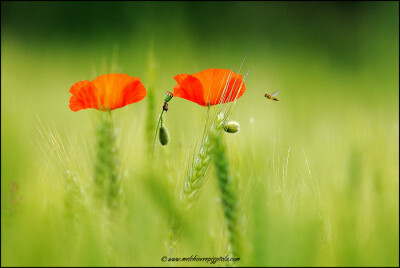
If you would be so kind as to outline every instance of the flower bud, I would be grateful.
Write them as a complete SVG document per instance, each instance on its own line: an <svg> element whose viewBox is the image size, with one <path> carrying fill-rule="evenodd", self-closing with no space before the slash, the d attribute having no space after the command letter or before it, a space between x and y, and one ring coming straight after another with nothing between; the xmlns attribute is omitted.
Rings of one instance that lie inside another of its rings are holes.
<svg viewBox="0 0 400 268"><path fill-rule="evenodd" d="M159 132L159 140L160 144L164 146L168 144L169 140L169 134L167 129L165 128L167 127L161 126Z"/></svg>
<svg viewBox="0 0 400 268"><path fill-rule="evenodd" d="M173 95L173 93L168 91L167 91L164 98L164 102L168 102L172 99Z"/></svg>
<svg viewBox="0 0 400 268"><path fill-rule="evenodd" d="M227 123L225 123L224 128L225 131L229 133L234 133L239 132L240 128L239 122L238 124L236 121L230 121Z"/></svg>

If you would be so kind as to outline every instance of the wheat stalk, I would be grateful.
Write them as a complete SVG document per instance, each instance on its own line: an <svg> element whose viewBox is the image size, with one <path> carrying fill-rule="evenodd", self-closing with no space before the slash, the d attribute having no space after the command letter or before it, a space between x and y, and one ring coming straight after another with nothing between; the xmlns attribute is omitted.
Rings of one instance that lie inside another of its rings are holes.
<svg viewBox="0 0 400 268"><path fill-rule="evenodd" d="M147 103L146 128L147 149L149 153L153 151L153 145L152 143L153 139L154 123L155 113L156 115L155 106L155 84L156 78L155 80L156 65L153 46L153 42L151 42L149 48L147 74L147 97L146 95Z"/></svg>
<svg viewBox="0 0 400 268"><path fill-rule="evenodd" d="M195 160L192 164L187 173L186 181L183 187L180 199L180 201L184 209L188 209L192 206L194 201L198 194L200 189L205 182L206 176L207 171L212 159L211 156L212 144L210 140L210 136L208 133L202 140L199 152ZM218 131L222 130L222 117L217 117L215 124L213 124L208 132L212 131L210 130Z"/></svg>
<svg viewBox="0 0 400 268"><path fill-rule="evenodd" d="M222 206L227 223L227 227L229 232L229 239L233 256L240 257L241 249L240 241L241 233L241 229L239 226L239 204L236 187L234 180L229 171L229 163L226 154L226 149L223 143L221 133L217 131L213 130L210 135L213 149L212 151L217 179L221 194Z"/></svg>
<svg viewBox="0 0 400 268"><path fill-rule="evenodd" d="M117 149L116 146L116 137L114 131L111 114L111 110L109 113L103 113L100 122L96 135L97 135L97 151L94 172L94 180L97 187L97 194L101 199L105 199L109 208L115 208L118 204L118 199L121 189L120 185L121 183L120 175L118 171L119 162Z"/></svg>
<svg viewBox="0 0 400 268"><path fill-rule="evenodd" d="M39 117L37 116L38 123L37 128L42 140L37 144L45 161L43 164L48 164L52 160L49 158L55 158L58 167L61 171L63 178L63 183L65 187L65 193L64 210L66 218L72 221L75 224L81 212L83 204L83 199L85 198L86 194L81 184L75 161L70 156L71 152L67 149L72 146L71 142L68 144L64 144L54 123L52 129L49 127L45 127Z"/></svg>

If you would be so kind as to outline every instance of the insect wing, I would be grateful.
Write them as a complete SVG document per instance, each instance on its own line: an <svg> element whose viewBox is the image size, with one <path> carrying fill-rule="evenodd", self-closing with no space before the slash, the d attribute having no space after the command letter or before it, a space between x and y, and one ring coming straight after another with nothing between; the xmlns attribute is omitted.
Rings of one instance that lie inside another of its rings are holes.
<svg viewBox="0 0 400 268"><path fill-rule="evenodd" d="M279 90L274 92L270 95L273 97L277 96L278 95L280 91Z"/></svg>

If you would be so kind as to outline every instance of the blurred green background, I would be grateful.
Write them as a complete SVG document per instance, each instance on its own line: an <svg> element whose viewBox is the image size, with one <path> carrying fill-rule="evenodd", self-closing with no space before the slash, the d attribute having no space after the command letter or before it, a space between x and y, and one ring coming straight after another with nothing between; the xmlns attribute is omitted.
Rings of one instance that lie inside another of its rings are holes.
<svg viewBox="0 0 400 268"><path fill-rule="evenodd" d="M165 120L171 135L170 145L158 149L160 156L153 162L146 164L145 127L147 100L113 111L126 184L126 212L119 222L105 231L86 213L78 217L78 231L72 235L64 229L73 224L63 218L65 194L62 170L65 161L78 175L78 183L85 189L90 189L95 141L94 130L98 111L90 109L74 113L69 108L70 88L76 81L91 80L104 73L117 72L140 78L145 86L155 84L156 113L161 109L164 92L175 87L174 75L184 73L192 74L210 68L238 69L247 53L241 74L251 71L246 81L246 92L237 102L232 118L242 124L239 134L226 135L232 174L238 179L243 215L245 253L238 265L269 266L306 265L399 266L399 99L399 2L11 2L1 2L1 244L2 265L115 265L122 266L151 265L170 265L159 260L166 252L165 242L168 236L168 200L178 199L190 151L199 134L205 109L184 99L173 98ZM178 258L197 254L204 257L227 255L225 227L214 175L211 173L195 207L186 215L191 229L183 238ZM155 79L150 78L148 71L151 43L155 58ZM263 95L280 89L277 104L265 99ZM147 164L160 168L160 175L149 179ZM42 138L43 129L60 136ZM174 263L174 265L208 265L201 263ZM54 150L58 146L65 155L58 155Z"/></svg>

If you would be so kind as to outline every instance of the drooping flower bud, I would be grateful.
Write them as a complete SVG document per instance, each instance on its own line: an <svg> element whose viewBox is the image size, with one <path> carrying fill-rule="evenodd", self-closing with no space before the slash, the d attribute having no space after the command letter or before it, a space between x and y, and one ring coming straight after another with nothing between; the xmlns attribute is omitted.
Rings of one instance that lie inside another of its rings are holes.
<svg viewBox="0 0 400 268"><path fill-rule="evenodd" d="M165 126L161 126L159 132L159 140L160 144L164 146L168 144L169 140L169 134L167 128Z"/></svg>
<svg viewBox="0 0 400 268"><path fill-rule="evenodd" d="M229 133L235 133L240 131L240 124L235 121L230 121L226 123L225 122L224 129L225 131Z"/></svg>
<svg viewBox="0 0 400 268"><path fill-rule="evenodd" d="M168 91L167 91L165 95L164 100L165 102L169 102L172 98L173 97L173 93L172 93Z"/></svg>

